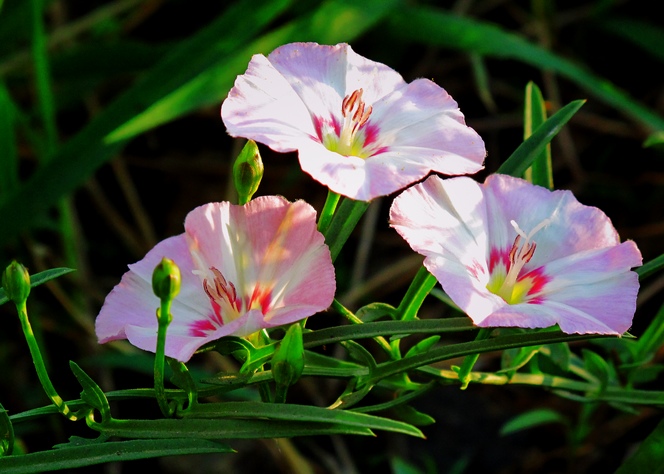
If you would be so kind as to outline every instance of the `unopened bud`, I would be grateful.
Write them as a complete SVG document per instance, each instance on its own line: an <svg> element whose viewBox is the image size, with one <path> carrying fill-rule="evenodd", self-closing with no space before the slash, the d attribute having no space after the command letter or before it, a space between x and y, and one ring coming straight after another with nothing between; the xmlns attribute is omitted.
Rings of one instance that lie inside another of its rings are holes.
<svg viewBox="0 0 664 474"><path fill-rule="evenodd" d="M234 182L238 195L240 204L245 204L249 201L258 188L264 173L264 168L258 147L253 140L249 140L240 153L235 161L233 168L233 176Z"/></svg>
<svg viewBox="0 0 664 474"><path fill-rule="evenodd" d="M304 367L304 353L302 331L301 325L297 322L291 325L281 342L273 357L271 362L272 368L272 372L275 382L279 385L287 387L294 384L301 377Z"/></svg>
<svg viewBox="0 0 664 474"><path fill-rule="evenodd" d="M172 260L164 257L161 261L155 268L152 278L152 285L154 294L162 300L173 300L180 290L181 278L180 270L176 263Z"/></svg>
<svg viewBox="0 0 664 474"><path fill-rule="evenodd" d="M31 289L29 273L23 265L13 260L12 262L5 270L2 275L2 287L4 288L7 298L12 301L17 305L25 304Z"/></svg>

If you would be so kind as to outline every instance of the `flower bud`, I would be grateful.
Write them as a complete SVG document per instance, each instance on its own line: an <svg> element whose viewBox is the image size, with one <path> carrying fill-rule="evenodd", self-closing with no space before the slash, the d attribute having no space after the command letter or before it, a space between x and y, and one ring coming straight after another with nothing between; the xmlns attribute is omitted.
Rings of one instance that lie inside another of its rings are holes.
<svg viewBox="0 0 664 474"><path fill-rule="evenodd" d="M180 270L176 263L172 260L164 257L161 261L155 268L152 278L152 285L154 294L162 300L173 300L180 290L181 278Z"/></svg>
<svg viewBox="0 0 664 474"><path fill-rule="evenodd" d="M302 331L300 324L296 322L291 325L281 342L273 357L271 362L272 368L272 372L275 382L279 385L287 387L294 384L301 377L304 367L304 353Z"/></svg>
<svg viewBox="0 0 664 474"><path fill-rule="evenodd" d="M4 288L7 298L12 301L17 305L25 304L31 289L29 273L23 265L13 260L12 262L5 270L2 275L2 287Z"/></svg>
<svg viewBox="0 0 664 474"><path fill-rule="evenodd" d="M233 176L234 182L238 195L240 204L246 204L257 190L264 173L264 168L258 148L256 144L253 140L249 140L240 153L235 161L233 168Z"/></svg>

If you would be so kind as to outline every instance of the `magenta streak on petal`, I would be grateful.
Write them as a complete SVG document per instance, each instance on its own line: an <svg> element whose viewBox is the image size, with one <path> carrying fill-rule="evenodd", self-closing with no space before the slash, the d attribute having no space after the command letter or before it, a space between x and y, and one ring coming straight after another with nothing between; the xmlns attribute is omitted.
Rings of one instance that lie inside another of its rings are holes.
<svg viewBox="0 0 664 474"><path fill-rule="evenodd" d="M214 274L214 278L211 283L207 277L203 281L203 288L210 301L213 311L209 316L209 319L196 321L190 325L190 335L199 337L205 336L207 332L213 331L224 324L224 316L231 316L229 315L223 315L224 311L232 311L239 313L242 307L242 302L238 295L235 287L232 282L227 281L218 269L211 267L210 271Z"/></svg>
<svg viewBox="0 0 664 474"><path fill-rule="evenodd" d="M323 122L322 118L315 116L313 118L313 123L319 142L323 143Z"/></svg>
<svg viewBox="0 0 664 474"><path fill-rule="evenodd" d="M196 321L190 324L189 332L190 336L195 337L204 337L217 328L209 319L202 320Z"/></svg>
<svg viewBox="0 0 664 474"><path fill-rule="evenodd" d="M479 279L480 274L484 274L485 273L484 269L480 263L476 260L473 260L472 264L466 267L468 271L475 279Z"/></svg>
<svg viewBox="0 0 664 474"><path fill-rule="evenodd" d="M541 304L545 299L542 294L543 287L551 280L548 276L544 274L543 267L541 267L531 271L518 280L530 279L532 286L527 292L527 296L536 295L527 299L527 303L532 304Z"/></svg>
<svg viewBox="0 0 664 474"><path fill-rule="evenodd" d="M492 248L490 252L489 261L489 272L492 273L497 265L502 265L507 273L511 265L510 256L510 250L500 250L496 248Z"/></svg>
<svg viewBox="0 0 664 474"><path fill-rule="evenodd" d="M363 127L364 133L364 142L363 146L366 147L370 145L376 141L380 131L378 126L371 124L367 122Z"/></svg>

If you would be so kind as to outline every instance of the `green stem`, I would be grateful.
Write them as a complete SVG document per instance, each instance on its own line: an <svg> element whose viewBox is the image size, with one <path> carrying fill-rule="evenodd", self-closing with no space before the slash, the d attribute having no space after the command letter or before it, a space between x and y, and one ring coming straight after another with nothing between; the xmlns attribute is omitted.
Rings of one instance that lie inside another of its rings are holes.
<svg viewBox="0 0 664 474"><path fill-rule="evenodd" d="M318 225L318 230L324 234L327 230L332 219L338 203L341 197L340 195L328 189L327 197L323 208L320 214Z"/></svg>
<svg viewBox="0 0 664 474"><path fill-rule="evenodd" d="M424 300L436 284L437 280L423 265L418 271L397 309L397 314L399 314L401 320L405 321L414 320Z"/></svg>
<svg viewBox="0 0 664 474"><path fill-rule="evenodd" d="M25 336L38 377L43 388L46 394L51 401L57 408L59 412L70 420L75 421L79 418L73 413L57 392L50 380L37 342L34 335L31 325L29 321L25 302L16 305L23 332Z"/></svg>
<svg viewBox="0 0 664 474"><path fill-rule="evenodd" d="M164 416L169 417L174 414L174 408L170 406L165 392L164 381L165 346L167 329L172 319L170 310L172 299L161 299L160 307L158 310L159 314L157 315L158 325L157 343L156 348L154 370L155 392L157 401Z"/></svg>
<svg viewBox="0 0 664 474"><path fill-rule="evenodd" d="M332 219L330 223L323 233L325 236L333 261L335 260L360 219L368 207L369 203L362 201L356 201L345 197Z"/></svg>

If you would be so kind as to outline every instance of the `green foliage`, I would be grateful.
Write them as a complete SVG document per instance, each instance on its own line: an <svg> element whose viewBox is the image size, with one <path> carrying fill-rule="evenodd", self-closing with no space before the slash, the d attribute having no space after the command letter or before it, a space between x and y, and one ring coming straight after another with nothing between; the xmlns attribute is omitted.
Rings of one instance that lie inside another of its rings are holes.
<svg viewBox="0 0 664 474"><path fill-rule="evenodd" d="M46 1L0 1L0 206L0 245L8 254L27 247L40 269L60 251L43 251L48 245L87 249L61 202L93 188L115 156L145 147L169 122L214 114L253 54L266 54L278 46L293 41L350 42L392 66L408 61L415 76L434 74L431 67L419 70L425 61L452 75L451 87L467 81L453 73L466 66L492 125L523 112L524 140L517 148L492 148L486 170L524 177L551 189L559 157L552 156L551 143L565 125L621 131L598 147L608 158L611 138L626 137L649 148L632 152L661 153L664 123L661 113L642 105L640 91L622 89L622 77L582 63L602 51L574 38L559 48L530 33L543 31L543 23L527 22L517 29L493 23L479 8L460 15L432 2L327 0L322 2L282 0L234 0L193 30L149 41L131 33L133 22L150 15L151 2L109 1L71 21L59 19ZM438 301L432 314L430 294L456 309L420 262L411 284L394 301L351 304L338 295L324 327L293 325L280 340L281 332L262 335L264 344L228 336L201 349L224 361L222 372L167 359L175 388L161 387L175 418L114 418L116 404L155 403L156 389L105 390L107 379L129 369L134 376L153 373L152 357L118 344L110 351L84 359L89 375L74 361L69 366L82 388L80 399L67 402L99 437L87 439L74 437L50 450L20 455L21 436L59 411L54 405L17 412L0 407L0 471L10 473L54 471L111 462L175 455L234 452L220 440L348 435L375 436L379 430L422 439L435 418L412 406L432 390L450 390L449 384L522 385L585 404L578 422L549 408L526 410L502 426L502 436L547 424L565 425L573 463L580 444L594 428L595 407L605 404L628 413L664 405L664 392L654 389L662 378L661 349L664 343L664 305L632 339L563 334L556 330L496 330L472 341L474 326L467 317L446 317ZM593 41L617 41L652 60L633 75L650 74L664 58L664 30L653 22L624 16L615 1L587 3ZM351 252L341 250L357 236L356 227L371 204L332 196L321 228L341 275ZM101 301L94 286L109 277L91 279L82 265L83 282L72 292L55 291L56 298L88 324ZM664 428L662 422L617 472L661 472ZM85 351L83 341L95 337L59 315L54 303L35 302L47 332L65 337L72 350ZM258 395L285 403L286 391L320 384L324 378L334 401L328 408L303 404L258 402ZM8 330L0 343L0 358L11 381L17 352ZM664 267L664 254L635 269L644 285ZM56 267L30 276L31 288L74 270ZM424 472L400 457L389 458L394 473ZM512 19L557 14L552 1L548 12L528 11L515 4ZM494 366L474 365L480 354L500 353L500 367ZM463 452L447 469L461 472L473 456ZM256 190L256 175L242 183L248 200ZM154 177L160 168L146 158L139 166ZM638 157L628 156L619 172L631 173ZM461 372L448 369L459 357L469 361ZM466 114L467 123L488 126L483 117ZM557 79L564 89L564 107L555 95ZM509 72L509 79L494 77L498 68ZM652 204L638 196L639 210ZM627 219L619 224L629 230L634 221ZM0 306L9 300L0 287ZM93 305L81 293L94 294ZM596 147L591 137L583 146ZM505 97L515 98L506 108ZM438 61L439 54L453 61Z"/></svg>

